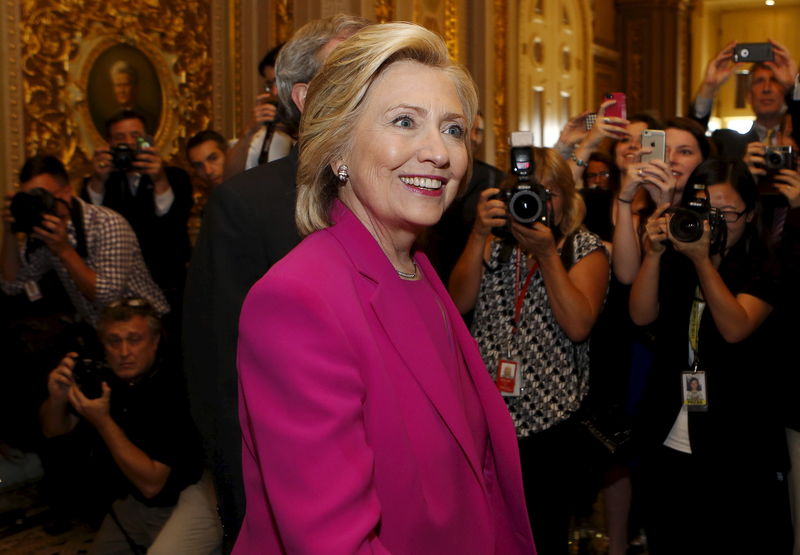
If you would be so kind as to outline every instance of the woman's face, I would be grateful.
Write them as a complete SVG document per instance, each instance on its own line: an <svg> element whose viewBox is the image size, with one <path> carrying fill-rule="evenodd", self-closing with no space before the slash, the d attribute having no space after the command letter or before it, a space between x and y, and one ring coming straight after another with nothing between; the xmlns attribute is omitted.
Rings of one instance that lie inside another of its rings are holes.
<svg viewBox="0 0 800 555"><path fill-rule="evenodd" d="M746 210L746 206L740 195L733 186L727 183L711 185L707 188L710 205L722 211L726 221L728 235L727 238L726 248L730 248L736 244L744 234L747 224L752 218L752 214L744 212Z"/></svg>
<svg viewBox="0 0 800 555"><path fill-rule="evenodd" d="M699 382L696 378L692 378L689 382L689 390L692 391L698 391L699 389Z"/></svg>
<svg viewBox="0 0 800 555"><path fill-rule="evenodd" d="M606 190L609 188L610 182L610 167L605 163L598 160L590 160L587 167L584 175L587 186L591 188L595 187Z"/></svg>
<svg viewBox="0 0 800 555"><path fill-rule="evenodd" d="M703 160L702 154L697 141L693 135L687 131L675 128L666 128L666 149L667 161L673 174L677 181L675 194L673 198L677 199L681 199L681 194L691 174L694 170Z"/></svg>
<svg viewBox="0 0 800 555"><path fill-rule="evenodd" d="M370 230L381 235L408 232L416 234L426 227L435 224L456 195L459 185L467 170L469 160L465 139L467 120L453 83L444 71L411 61L399 61L390 66L375 80L367 93L345 157L332 168L335 174L340 163L348 164L350 180L340 189L340 198Z"/></svg>
<svg viewBox="0 0 800 555"><path fill-rule="evenodd" d="M647 128L647 124L643 122L632 122L626 128L626 135L615 144L614 152L615 156L615 163L622 173L626 171L629 165L634 162L638 161L639 150L641 149L641 132Z"/></svg>

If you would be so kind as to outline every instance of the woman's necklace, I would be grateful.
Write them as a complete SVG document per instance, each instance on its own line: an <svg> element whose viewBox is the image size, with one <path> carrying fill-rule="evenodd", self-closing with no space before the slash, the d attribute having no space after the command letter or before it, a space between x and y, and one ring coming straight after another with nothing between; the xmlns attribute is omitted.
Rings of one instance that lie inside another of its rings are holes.
<svg viewBox="0 0 800 555"><path fill-rule="evenodd" d="M411 260L414 267L413 273L407 273L395 268L397 273L400 278L407 280L414 280L417 276L418 270L415 260Z"/></svg>

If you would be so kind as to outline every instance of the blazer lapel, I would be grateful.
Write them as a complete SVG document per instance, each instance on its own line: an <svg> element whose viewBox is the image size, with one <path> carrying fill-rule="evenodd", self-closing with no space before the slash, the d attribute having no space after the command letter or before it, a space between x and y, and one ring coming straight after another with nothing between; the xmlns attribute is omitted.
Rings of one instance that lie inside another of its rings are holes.
<svg viewBox="0 0 800 555"><path fill-rule="evenodd" d="M337 201L332 212L334 226L328 229L346 249L357 270L376 284L370 303L389 340L456 440L480 481L482 467L455 385L444 372L432 368L442 368L437 349L432 339L426 332L426 327L414 305L414 299L410 296L375 240L349 210ZM426 259L420 265L425 275L433 281L439 279ZM448 305L447 299L443 299L443 305L451 323L455 327Z"/></svg>

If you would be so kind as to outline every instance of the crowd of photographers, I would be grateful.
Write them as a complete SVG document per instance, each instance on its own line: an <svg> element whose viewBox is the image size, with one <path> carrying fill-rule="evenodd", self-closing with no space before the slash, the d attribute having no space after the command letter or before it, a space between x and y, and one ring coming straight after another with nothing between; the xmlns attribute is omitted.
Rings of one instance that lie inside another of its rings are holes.
<svg viewBox="0 0 800 555"><path fill-rule="evenodd" d="M756 119L746 135L723 129L706 133L715 95L741 61L742 47L733 42L711 60L689 114L660 123L649 114L627 115L623 93L610 94L595 114L584 113L567 123L554 149L534 149L529 134L513 135L510 176L476 159L469 187L421 242L479 342L485 363L510 407L519 439L528 508L539 553L566 553L569 524L604 490L611 555L624 555L641 527L646 530L650 553L790 553L794 539L790 507L800 495L794 464L800 465L800 417L792 394L799 382L790 359L797 330L800 209L800 90L797 65L787 49L772 41L764 60L750 67L749 101ZM1 279L5 351L10 367L32 369L12 378L15 401L1 404L0 440L41 453L54 533L64 530L77 515L101 527L93 552L204 553L231 548L243 515L235 362L236 322L246 289L300 240L293 226L297 131L307 85L335 45L369 23L359 18L337 16L307 24L287 43L267 54L258 70L266 82L247 131L232 149L220 134L208 129L187 140L187 167L211 194L193 256L187 227L194 197L190 175L163 162L143 114L125 108L106 122L107 147L95 152L92 171L75 195L63 163L47 154L29 158L19 172L19 188L4 199ZM473 147L482 141L483 119L478 117L471 135ZM696 525L686 518L701 507L705 516Z"/></svg>

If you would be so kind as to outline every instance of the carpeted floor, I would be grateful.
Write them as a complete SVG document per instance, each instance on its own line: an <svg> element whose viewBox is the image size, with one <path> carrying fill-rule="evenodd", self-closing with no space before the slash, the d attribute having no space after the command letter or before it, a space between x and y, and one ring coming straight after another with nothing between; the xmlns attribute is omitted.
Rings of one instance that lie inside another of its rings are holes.
<svg viewBox="0 0 800 555"><path fill-rule="evenodd" d="M34 483L0 494L0 555L75 555L87 553L96 532L85 524L78 524L68 532L55 536L47 534L43 529L43 525L47 518L47 510L41 501L37 484Z"/></svg>

